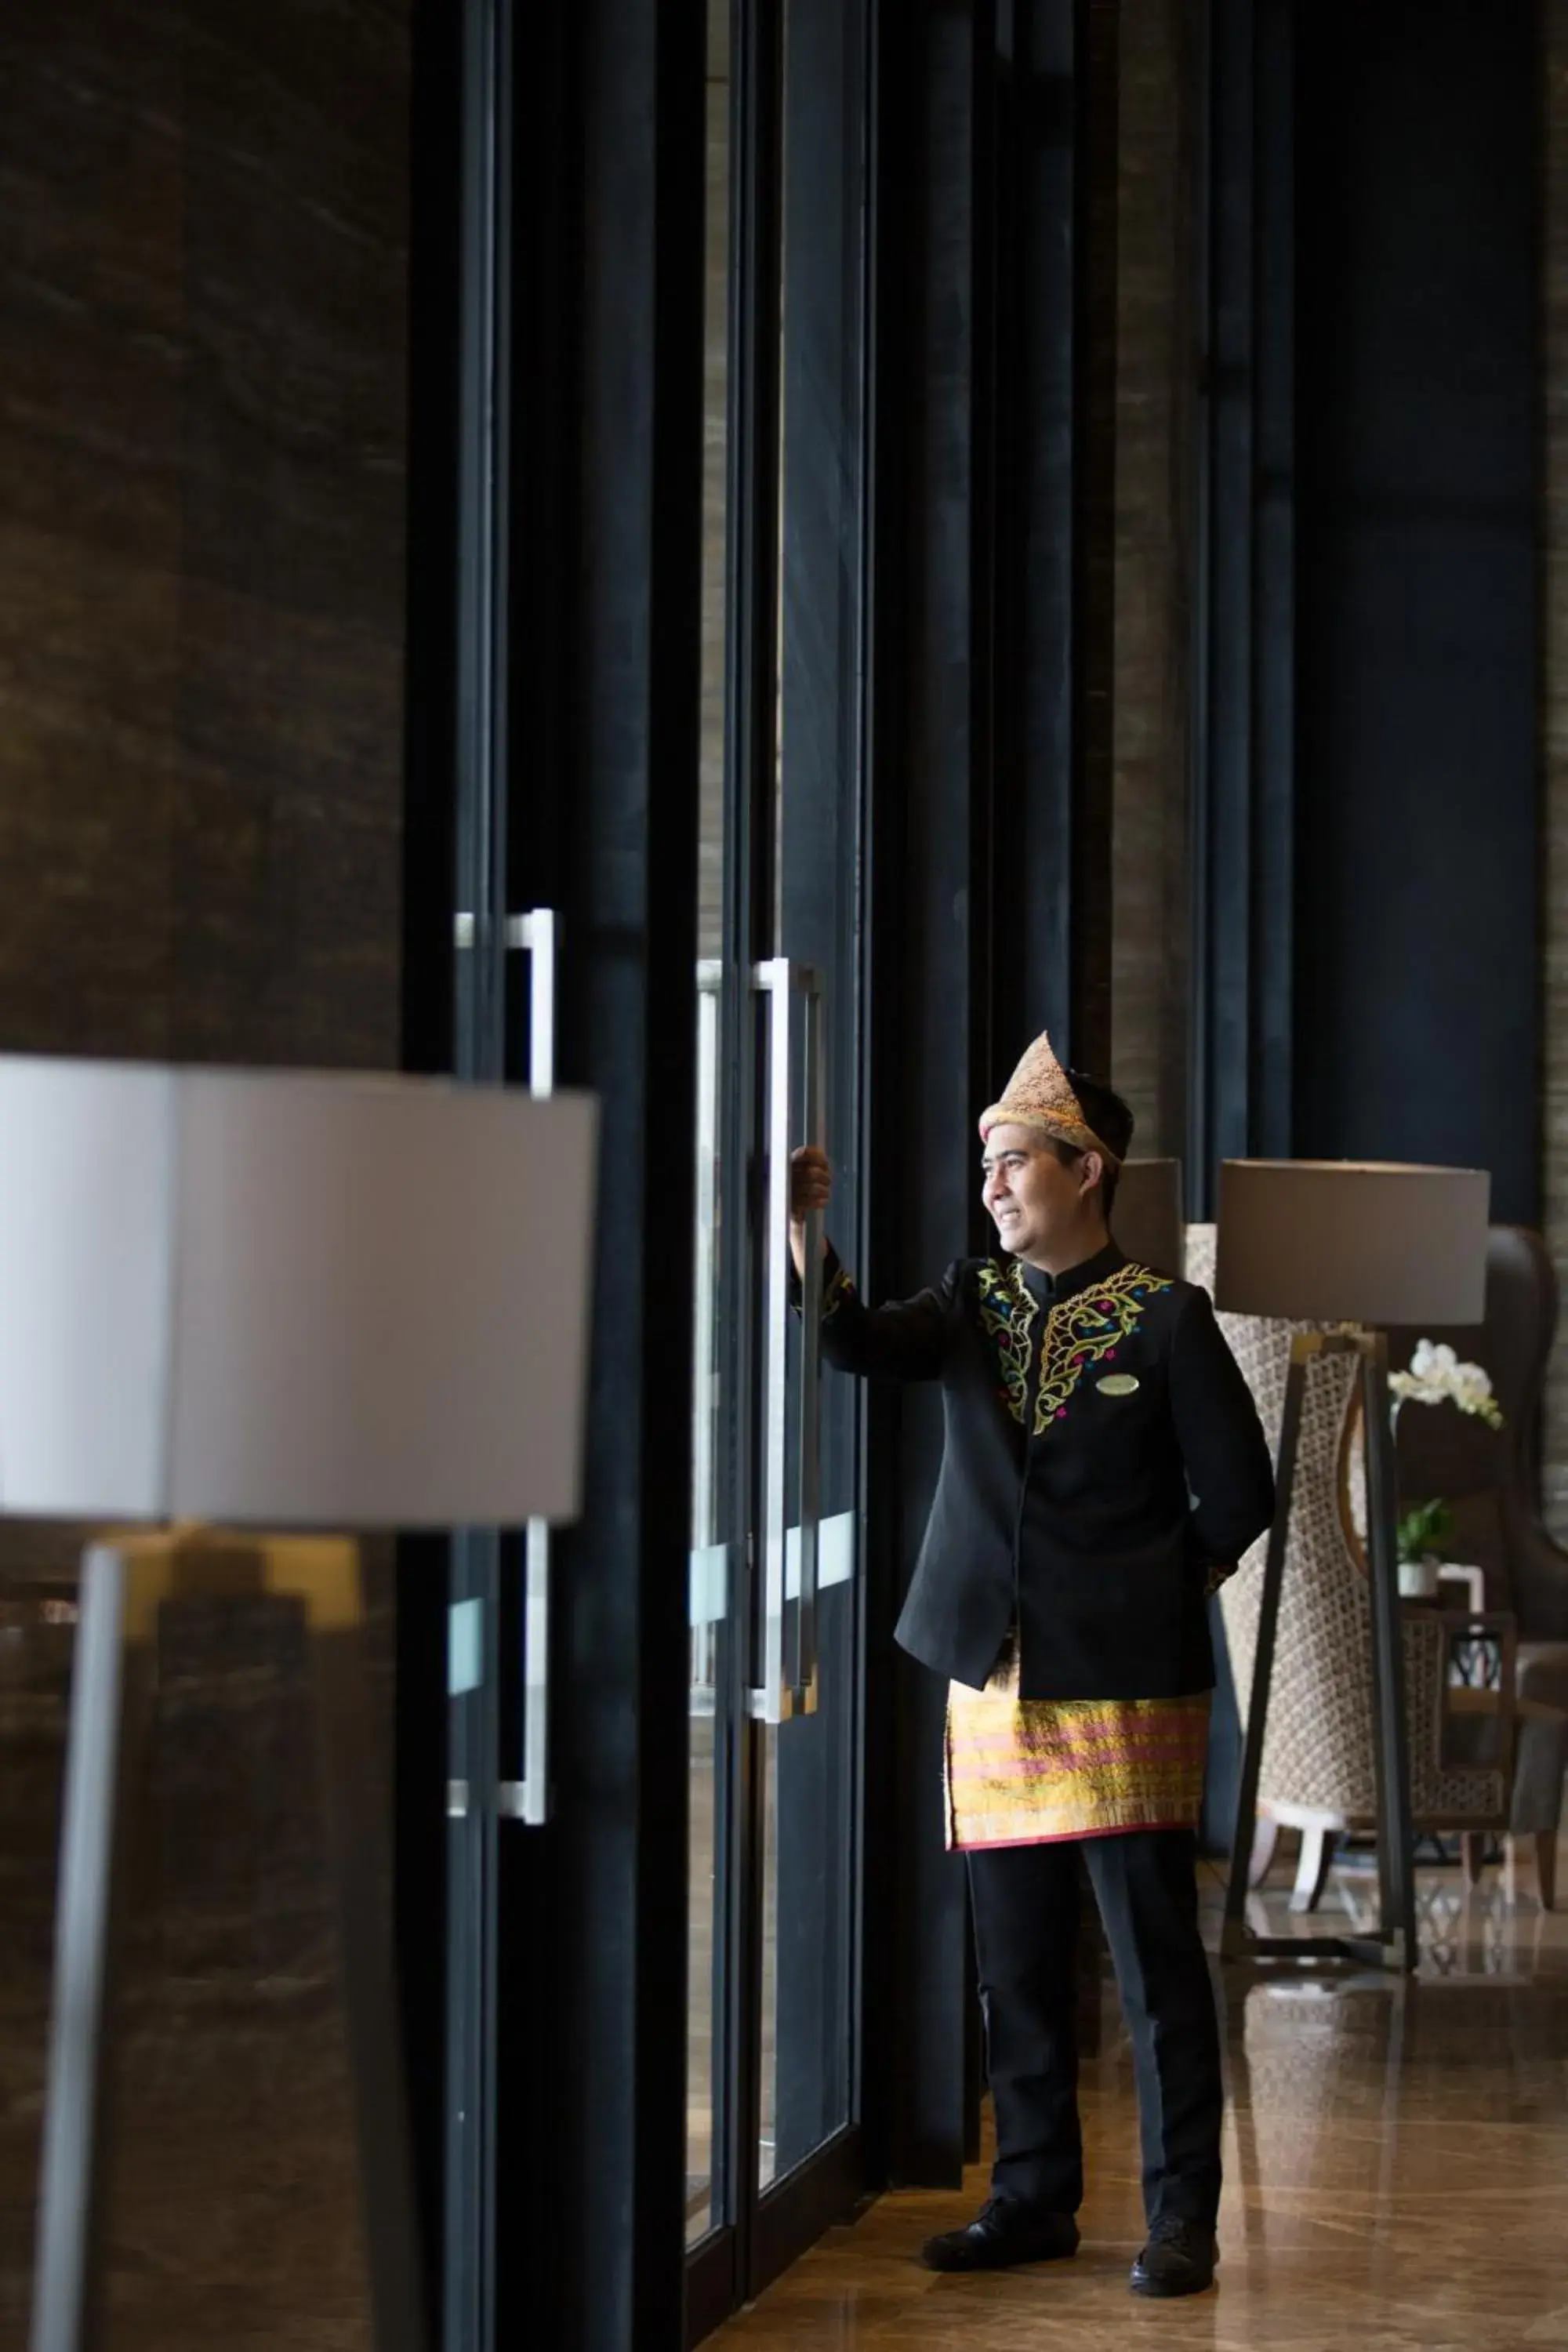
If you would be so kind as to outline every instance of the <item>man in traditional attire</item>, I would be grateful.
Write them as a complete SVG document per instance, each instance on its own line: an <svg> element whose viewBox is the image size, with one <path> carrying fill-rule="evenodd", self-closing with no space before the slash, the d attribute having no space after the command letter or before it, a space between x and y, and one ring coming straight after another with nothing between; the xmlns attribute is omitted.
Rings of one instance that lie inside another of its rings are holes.
<svg viewBox="0 0 1568 2352"><path fill-rule="evenodd" d="M997 2141L991 2198L972 2225L929 2241L923 2258L940 2271L984 2270L1071 2256L1083 2189L1074 2026L1079 1853L1086 1862L1111 1952L1136 2059L1148 2237L1130 2283L1142 2294L1190 2294L1213 2284L1221 2175L1222 2072L1215 1998L1196 1913L1196 1841L1214 1666L1205 1600L1271 1520L1271 1463L1253 1401L1201 1287L1124 1259L1109 1230L1118 1173L1131 1139L1132 1115L1109 1087L1064 1069L1041 1036L981 1121L984 1204L997 1229L998 1255L953 1264L938 1286L904 1302L868 1308L829 1246L825 1267L823 1353L849 1373L942 1383L945 1448L927 1530L896 1638L949 1684L944 1789L948 1845L967 1857ZM805 1218L830 1199L826 1157L809 1149L795 1155L792 1200L796 1273L805 1268Z"/></svg>

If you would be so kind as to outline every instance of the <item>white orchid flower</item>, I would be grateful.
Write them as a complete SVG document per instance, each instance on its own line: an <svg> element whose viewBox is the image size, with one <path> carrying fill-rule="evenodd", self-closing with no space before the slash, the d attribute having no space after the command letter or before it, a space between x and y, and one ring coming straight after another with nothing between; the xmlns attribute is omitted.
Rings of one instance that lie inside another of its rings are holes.
<svg viewBox="0 0 1568 2352"><path fill-rule="evenodd" d="M1480 1418L1493 1430L1503 1426L1503 1416L1493 1397L1493 1383L1483 1367L1472 1362L1460 1362L1452 1346L1423 1339L1415 1346L1408 1370L1390 1375L1389 1388L1396 1405L1412 1402L1433 1406L1447 1402L1468 1415Z"/></svg>

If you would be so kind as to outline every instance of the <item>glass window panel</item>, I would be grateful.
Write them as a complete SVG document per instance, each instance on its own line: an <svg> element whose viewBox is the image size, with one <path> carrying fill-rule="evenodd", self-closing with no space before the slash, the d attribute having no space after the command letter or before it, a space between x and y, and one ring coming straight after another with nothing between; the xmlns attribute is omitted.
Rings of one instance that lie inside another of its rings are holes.
<svg viewBox="0 0 1568 2352"><path fill-rule="evenodd" d="M699 871L698 1046L695 1365L693 1389L689 1937L687 2227L689 2242L701 2239L721 2218L721 2124L722 1916L725 1884L723 1777L730 1762L727 1723L730 1438L734 1402L722 1355L723 1138L726 1114L723 988L728 830L725 761L730 358L729 328L731 135L728 0L711 0L709 13L701 712Z"/></svg>
<svg viewBox="0 0 1568 2352"><path fill-rule="evenodd" d="M861 399L863 249L860 11L834 0L789 0L784 83L777 760L773 855L778 951L813 972L824 1006L826 1136L836 1179L830 1229L851 1258L858 1224L860 958L860 667L863 422ZM853 2117L854 1907L858 1668L854 1571L860 1401L852 1383L828 1373L820 1387L820 1509L817 1712L785 1727L769 1742L764 1874L763 2183L783 2179Z"/></svg>

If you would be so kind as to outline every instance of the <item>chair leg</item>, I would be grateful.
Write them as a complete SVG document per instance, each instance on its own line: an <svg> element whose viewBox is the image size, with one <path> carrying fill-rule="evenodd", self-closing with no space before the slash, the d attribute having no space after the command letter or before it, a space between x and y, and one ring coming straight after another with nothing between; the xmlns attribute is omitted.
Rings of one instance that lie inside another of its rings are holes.
<svg viewBox="0 0 1568 2352"><path fill-rule="evenodd" d="M1484 1832L1469 1831L1461 1833L1461 1861L1464 1884L1468 1892L1472 1892L1479 1885L1485 1859L1487 1840Z"/></svg>
<svg viewBox="0 0 1568 2352"><path fill-rule="evenodd" d="M1504 1899L1509 1906L1513 1906L1518 1900L1517 1842L1512 1835L1506 1835L1503 1841L1503 1870L1502 1878Z"/></svg>
<svg viewBox="0 0 1568 2352"><path fill-rule="evenodd" d="M1535 1841L1539 1893L1542 1910L1550 1912L1555 1907L1557 1850L1558 1842L1556 1831L1537 1832Z"/></svg>
<svg viewBox="0 0 1568 2352"><path fill-rule="evenodd" d="M1327 1883L1335 1848L1335 1832L1330 1829L1319 1827L1302 1829L1299 1868L1289 1907L1295 1912L1311 1912L1317 1910Z"/></svg>
<svg viewBox="0 0 1568 2352"><path fill-rule="evenodd" d="M1279 1822L1261 1815L1257 1819L1247 1880L1249 1889L1256 1890L1263 1885L1272 1865L1279 1833Z"/></svg>

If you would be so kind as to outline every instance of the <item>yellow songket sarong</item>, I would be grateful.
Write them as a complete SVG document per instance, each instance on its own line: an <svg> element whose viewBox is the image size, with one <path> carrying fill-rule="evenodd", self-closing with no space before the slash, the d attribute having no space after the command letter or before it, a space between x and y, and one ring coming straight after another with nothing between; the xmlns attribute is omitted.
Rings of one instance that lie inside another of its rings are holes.
<svg viewBox="0 0 1568 2352"><path fill-rule="evenodd" d="M1184 1698L1062 1701L1023 1700L1018 1696L1019 1664L1016 1642L1010 1642L984 1691L951 1685L944 1746L948 1848L964 1850L1078 1839L1154 1828L1194 1828L1201 1810L1210 1711L1208 1693Z"/></svg>

